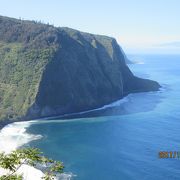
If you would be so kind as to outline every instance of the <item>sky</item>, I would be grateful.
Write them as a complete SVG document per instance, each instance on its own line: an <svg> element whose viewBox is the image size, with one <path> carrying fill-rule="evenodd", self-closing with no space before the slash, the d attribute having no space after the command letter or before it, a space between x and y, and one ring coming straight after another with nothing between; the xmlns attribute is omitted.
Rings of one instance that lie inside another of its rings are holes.
<svg viewBox="0 0 180 180"><path fill-rule="evenodd" d="M16 0L12 1L6 0L0 0L0 15L30 20L36 20L62 27L69 27L83 31L97 34L101 34L115 37L126 53L163 53L180 54L180 0Z"/></svg>

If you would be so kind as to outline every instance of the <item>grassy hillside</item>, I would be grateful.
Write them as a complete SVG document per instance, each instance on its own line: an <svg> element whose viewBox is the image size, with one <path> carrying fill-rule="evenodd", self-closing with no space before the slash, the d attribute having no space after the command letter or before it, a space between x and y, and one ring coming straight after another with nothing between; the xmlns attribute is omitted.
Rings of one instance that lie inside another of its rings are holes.
<svg viewBox="0 0 180 180"><path fill-rule="evenodd" d="M40 80L46 64L52 58L53 48L35 49L23 49L23 43L12 43L0 42L0 119L15 118L20 117L25 115L27 110L33 103L35 99L37 93Z"/></svg>

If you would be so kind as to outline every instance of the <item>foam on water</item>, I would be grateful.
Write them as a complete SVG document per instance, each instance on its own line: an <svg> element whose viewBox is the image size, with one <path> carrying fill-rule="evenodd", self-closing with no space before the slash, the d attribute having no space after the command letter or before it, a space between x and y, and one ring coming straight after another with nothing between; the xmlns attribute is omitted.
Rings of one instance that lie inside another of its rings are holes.
<svg viewBox="0 0 180 180"><path fill-rule="evenodd" d="M135 61L134 64L146 64L142 61Z"/></svg>
<svg viewBox="0 0 180 180"><path fill-rule="evenodd" d="M5 153L9 153L14 150L21 146L30 142L34 140L37 140L43 137L40 135L35 135L26 133L26 128L30 126L31 123L29 122L16 122L11 124L10 124L4 127L0 132L0 151L4 151Z"/></svg>
<svg viewBox="0 0 180 180"><path fill-rule="evenodd" d="M46 120L56 118L61 118L66 117L72 115L85 114L87 113L96 111L106 109L111 107L115 107L119 106L124 103L129 101L129 95L123 98L113 102L109 104L103 106L99 108L89 110L76 113L71 113L58 116L56 116L48 118L42 118L42 120ZM33 122L38 122L36 121L30 121ZM63 122L65 121L64 119ZM66 120L69 121L71 120ZM52 123L52 120L51 121ZM44 124L44 121L43 122Z"/></svg>
<svg viewBox="0 0 180 180"><path fill-rule="evenodd" d="M32 141L37 140L42 138L42 136L40 135L27 134L26 130L31 124L39 122L37 121L30 121L28 122L16 122L8 125L3 128L0 132L0 152L10 153L11 151L15 150L20 147ZM44 175L42 171L33 167L27 165L23 165L18 169L17 174L23 174L23 180L42 180L42 178ZM70 180L73 175L70 173L63 173L56 179L66 180ZM7 173L7 171L1 168L0 169L0 176Z"/></svg>
<svg viewBox="0 0 180 180"><path fill-rule="evenodd" d="M96 109L99 110L100 110L112 107L115 107L120 106L120 105L129 101L129 95L127 96L122 99L116 101L110 104L106 105L105 105L101 108Z"/></svg>
<svg viewBox="0 0 180 180"><path fill-rule="evenodd" d="M0 131L0 152L10 153L12 151L32 141L41 139L43 135L39 135L29 134L26 131L29 126L33 124L49 123L50 122L46 120L50 118L43 118L40 120L27 121L21 122L17 122L10 124L6 126L1 130ZM18 170L18 174L22 174L23 172L23 176L24 180L32 180L36 179L37 180L41 180L44 175L42 171L33 167L26 165L22 165L20 169ZM103 107L86 111L80 112L79 113L65 114L58 117L64 117L69 115L78 114L82 114L86 113L105 109L122 105L124 103L128 102L131 95L129 95L121 99L116 101L110 104L104 105ZM57 179L64 180L70 180L75 175L71 173L63 173L58 176ZM51 120L50 123L57 122L65 122L66 120ZM0 175L7 173L7 172L2 169L0 169ZM67 122L72 121L67 119Z"/></svg>

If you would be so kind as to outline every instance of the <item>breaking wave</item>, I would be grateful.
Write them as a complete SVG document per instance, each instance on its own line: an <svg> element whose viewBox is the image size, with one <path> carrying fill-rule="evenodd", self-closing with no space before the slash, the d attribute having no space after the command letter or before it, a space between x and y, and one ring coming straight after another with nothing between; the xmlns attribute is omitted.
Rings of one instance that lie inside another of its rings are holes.
<svg viewBox="0 0 180 180"><path fill-rule="evenodd" d="M38 135L28 134L26 131L28 127L32 124L36 122L37 124L37 121L30 121L26 122L17 122L10 124L6 126L1 130L0 131L0 152L10 153L12 151L17 149L26 144L27 144L32 141L41 139L42 137L42 135ZM17 172L17 174L22 174L23 172L23 180L42 180L42 178L44 175L42 171L28 165L22 165ZM64 180L70 180L73 175L74 174L68 173L64 173L60 175L55 179ZM7 171L1 168L0 169L0 176L7 173Z"/></svg>

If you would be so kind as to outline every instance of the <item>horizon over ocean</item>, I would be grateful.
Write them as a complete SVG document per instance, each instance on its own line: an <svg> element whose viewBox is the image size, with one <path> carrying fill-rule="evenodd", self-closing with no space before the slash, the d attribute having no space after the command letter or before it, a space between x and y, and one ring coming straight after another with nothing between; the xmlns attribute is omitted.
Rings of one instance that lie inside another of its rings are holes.
<svg viewBox="0 0 180 180"><path fill-rule="evenodd" d="M64 179L91 180L134 180L138 179L145 180L178 180L180 176L180 159L174 158L160 159L158 155L160 151L172 151L180 152L180 109L180 55L161 55L153 54L149 55L145 54L141 55L128 55L129 59L139 63L128 65L134 74L139 77L155 80L162 86L161 90L156 92L147 92L130 94L121 100L99 110L87 113L72 120L63 120L37 121L30 123L24 122L25 125L15 123L15 125L11 124L11 130L22 129L21 133L14 134L4 129L3 138L6 138L6 144L14 142L13 146L31 146L39 148L50 158L59 160L64 162L65 168L65 172L70 175ZM0 132L0 139L3 133ZM0 147L3 145L0 142Z"/></svg>

